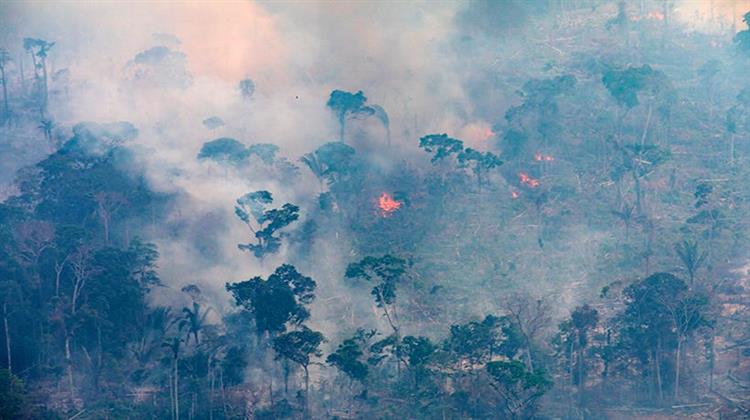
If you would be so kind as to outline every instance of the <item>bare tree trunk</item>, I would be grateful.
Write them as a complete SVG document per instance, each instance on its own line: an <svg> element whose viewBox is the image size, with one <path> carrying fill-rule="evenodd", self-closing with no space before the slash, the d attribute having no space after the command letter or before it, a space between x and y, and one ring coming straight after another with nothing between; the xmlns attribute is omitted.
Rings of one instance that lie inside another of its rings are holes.
<svg viewBox="0 0 750 420"><path fill-rule="evenodd" d="M714 350L716 332L713 327L711 330L711 336L709 350L709 391L713 391L714 380L715 360L715 348Z"/></svg>
<svg viewBox="0 0 750 420"><path fill-rule="evenodd" d="M641 146L642 148L645 144L645 139L646 139L652 115L652 110L653 106L652 104L652 100L649 100L648 110L647 117L642 134L641 141Z"/></svg>
<svg viewBox="0 0 750 420"><path fill-rule="evenodd" d="M681 362L681 355L682 351L683 337L679 336L677 342L677 349L675 359L675 376L674 393L674 397L675 401L678 401L679 397L680 378Z"/></svg>
<svg viewBox="0 0 750 420"><path fill-rule="evenodd" d="M656 374L658 391L659 399L661 402L663 399L663 390L661 373L660 362L660 342L654 352L654 358Z"/></svg>
<svg viewBox="0 0 750 420"><path fill-rule="evenodd" d="M3 86L4 115L4 119L9 117L9 105L7 89L7 80L5 70L5 64L0 67L0 76Z"/></svg>
<svg viewBox="0 0 750 420"><path fill-rule="evenodd" d="M9 326L8 318L7 305L7 301L3 305L3 318L5 335L5 339L7 358L7 367L8 371L12 374L12 365L11 346L11 342Z"/></svg>
<svg viewBox="0 0 750 420"><path fill-rule="evenodd" d="M339 135L340 133L340 140L343 144L344 140L345 130L345 117L343 116L339 118L340 130Z"/></svg>
<svg viewBox="0 0 750 420"><path fill-rule="evenodd" d="M42 56L41 60L42 72L42 83L43 83L42 87L43 91L42 93L43 105L42 114L43 118L47 113L48 107L48 80L46 64L46 58Z"/></svg>
<svg viewBox="0 0 750 420"><path fill-rule="evenodd" d="M636 208L639 215L643 215L642 198L642 191L640 182L640 178L635 170L631 171L634 182L635 189L636 195Z"/></svg>
<svg viewBox="0 0 750 420"><path fill-rule="evenodd" d="M310 418L309 395L309 374L308 367L307 365L303 365L304 372L305 378L305 416L306 418Z"/></svg>
<svg viewBox="0 0 750 420"><path fill-rule="evenodd" d="M66 330L65 335L65 350L66 366L71 403L74 403L75 399L74 386L73 373L71 353L70 339L70 335Z"/></svg>
<svg viewBox="0 0 750 420"><path fill-rule="evenodd" d="M215 378L215 374L214 369L211 368L211 363L209 360L209 416L209 420L213 420L213 400L214 396Z"/></svg>

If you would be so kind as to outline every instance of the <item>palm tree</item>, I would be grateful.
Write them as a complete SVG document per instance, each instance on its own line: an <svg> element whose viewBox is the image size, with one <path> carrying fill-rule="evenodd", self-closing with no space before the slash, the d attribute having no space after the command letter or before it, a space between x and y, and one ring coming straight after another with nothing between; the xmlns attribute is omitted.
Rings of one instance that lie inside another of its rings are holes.
<svg viewBox="0 0 750 420"><path fill-rule="evenodd" d="M707 255L707 251L700 252L697 241L686 240L675 245L675 250L688 273L691 286L694 280L695 275L698 269L702 266L706 259Z"/></svg>
<svg viewBox="0 0 750 420"><path fill-rule="evenodd" d="M200 304L194 301L191 309L185 306L182 310L184 314L182 319L179 323L179 329L187 328L187 332L186 343L189 344L191 335L194 337L196 346L200 343L199 338L199 334L202 329L205 328L205 321L211 308L207 308L202 314Z"/></svg>
<svg viewBox="0 0 750 420"><path fill-rule="evenodd" d="M173 420L179 420L179 357L182 340L178 337L174 337L161 345L169 349L171 356L170 387L170 393L172 409L172 416Z"/></svg>
<svg viewBox="0 0 750 420"><path fill-rule="evenodd" d="M300 158L300 161L307 165L311 172L318 178L320 185L321 192L323 189L323 185L325 170L325 168L323 164L315 153L307 153Z"/></svg>
<svg viewBox="0 0 750 420"><path fill-rule="evenodd" d="M40 124L37 128L43 131L45 138L48 142L51 142L52 136L52 131L54 127L54 124L52 120L46 118L41 120Z"/></svg>

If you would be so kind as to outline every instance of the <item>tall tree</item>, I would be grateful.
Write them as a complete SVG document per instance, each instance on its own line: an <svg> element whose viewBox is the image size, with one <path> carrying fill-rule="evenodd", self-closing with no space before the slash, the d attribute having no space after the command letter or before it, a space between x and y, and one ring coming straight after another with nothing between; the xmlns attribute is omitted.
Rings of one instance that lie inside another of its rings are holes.
<svg viewBox="0 0 750 420"><path fill-rule="evenodd" d="M10 110L8 94L8 83L7 79L6 70L7 66L10 61L10 55L6 49L0 49L0 81L3 86L3 122L9 121L10 115Z"/></svg>
<svg viewBox="0 0 750 420"><path fill-rule="evenodd" d="M307 306L313 301L316 283L312 278L302 275L291 265L285 264L280 266L265 280L260 277L255 277L249 280L237 283L227 283L226 288L233 297L236 304L252 315L255 322L256 331L258 335L270 334L274 336L287 330L287 325L300 325L309 318L310 314Z"/></svg>
<svg viewBox="0 0 750 420"><path fill-rule="evenodd" d="M281 236L275 236L277 232L295 221L299 218L299 208L295 205L288 203L277 209L266 209L267 205L273 202L272 194L267 191L262 190L246 194L236 200L235 213L250 229L257 240L257 244L238 244L239 249L253 252L256 257L261 258L266 254L279 252L281 244Z"/></svg>
<svg viewBox="0 0 750 420"><path fill-rule="evenodd" d="M345 126L347 119L361 117L366 117L375 114L375 110L366 104L367 100L362 91L358 91L355 93L339 90L333 90L326 104L326 106L334 112L338 120L340 132L339 140L344 143Z"/></svg>

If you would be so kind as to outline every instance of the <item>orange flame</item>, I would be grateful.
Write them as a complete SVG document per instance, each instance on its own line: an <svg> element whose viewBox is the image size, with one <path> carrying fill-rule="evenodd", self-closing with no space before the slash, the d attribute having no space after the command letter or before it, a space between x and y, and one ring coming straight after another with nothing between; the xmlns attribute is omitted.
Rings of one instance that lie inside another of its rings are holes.
<svg viewBox="0 0 750 420"><path fill-rule="evenodd" d="M402 204L401 202L397 201L389 194L384 192L378 199L378 206L382 212L383 216L385 217L391 214L400 208Z"/></svg>
<svg viewBox="0 0 750 420"><path fill-rule="evenodd" d="M650 11L646 17L648 19L654 20L663 21L665 17L663 13L659 11Z"/></svg>
<svg viewBox="0 0 750 420"><path fill-rule="evenodd" d="M537 188L540 184L539 180L532 178L527 174L523 172L519 172L518 174L521 183L528 186L532 188Z"/></svg>
<svg viewBox="0 0 750 420"><path fill-rule="evenodd" d="M548 155L546 156L545 156L540 153L536 153L534 156L535 160L538 161L554 161L554 159L553 157Z"/></svg>

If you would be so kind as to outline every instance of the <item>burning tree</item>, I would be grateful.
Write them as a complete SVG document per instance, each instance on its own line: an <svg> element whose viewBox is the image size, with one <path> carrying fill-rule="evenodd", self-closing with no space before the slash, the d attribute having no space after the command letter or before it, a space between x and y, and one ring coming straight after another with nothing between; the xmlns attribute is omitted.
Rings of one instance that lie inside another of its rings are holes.
<svg viewBox="0 0 750 420"><path fill-rule="evenodd" d="M238 249L252 251L256 257L261 258L268 253L276 253L281 245L281 236L275 236L276 232L287 226L299 218L299 208L295 205L287 203L278 209L266 209L266 206L273 202L272 193L262 190L246 194L236 200L235 213L250 229L257 240L257 244L239 244Z"/></svg>

